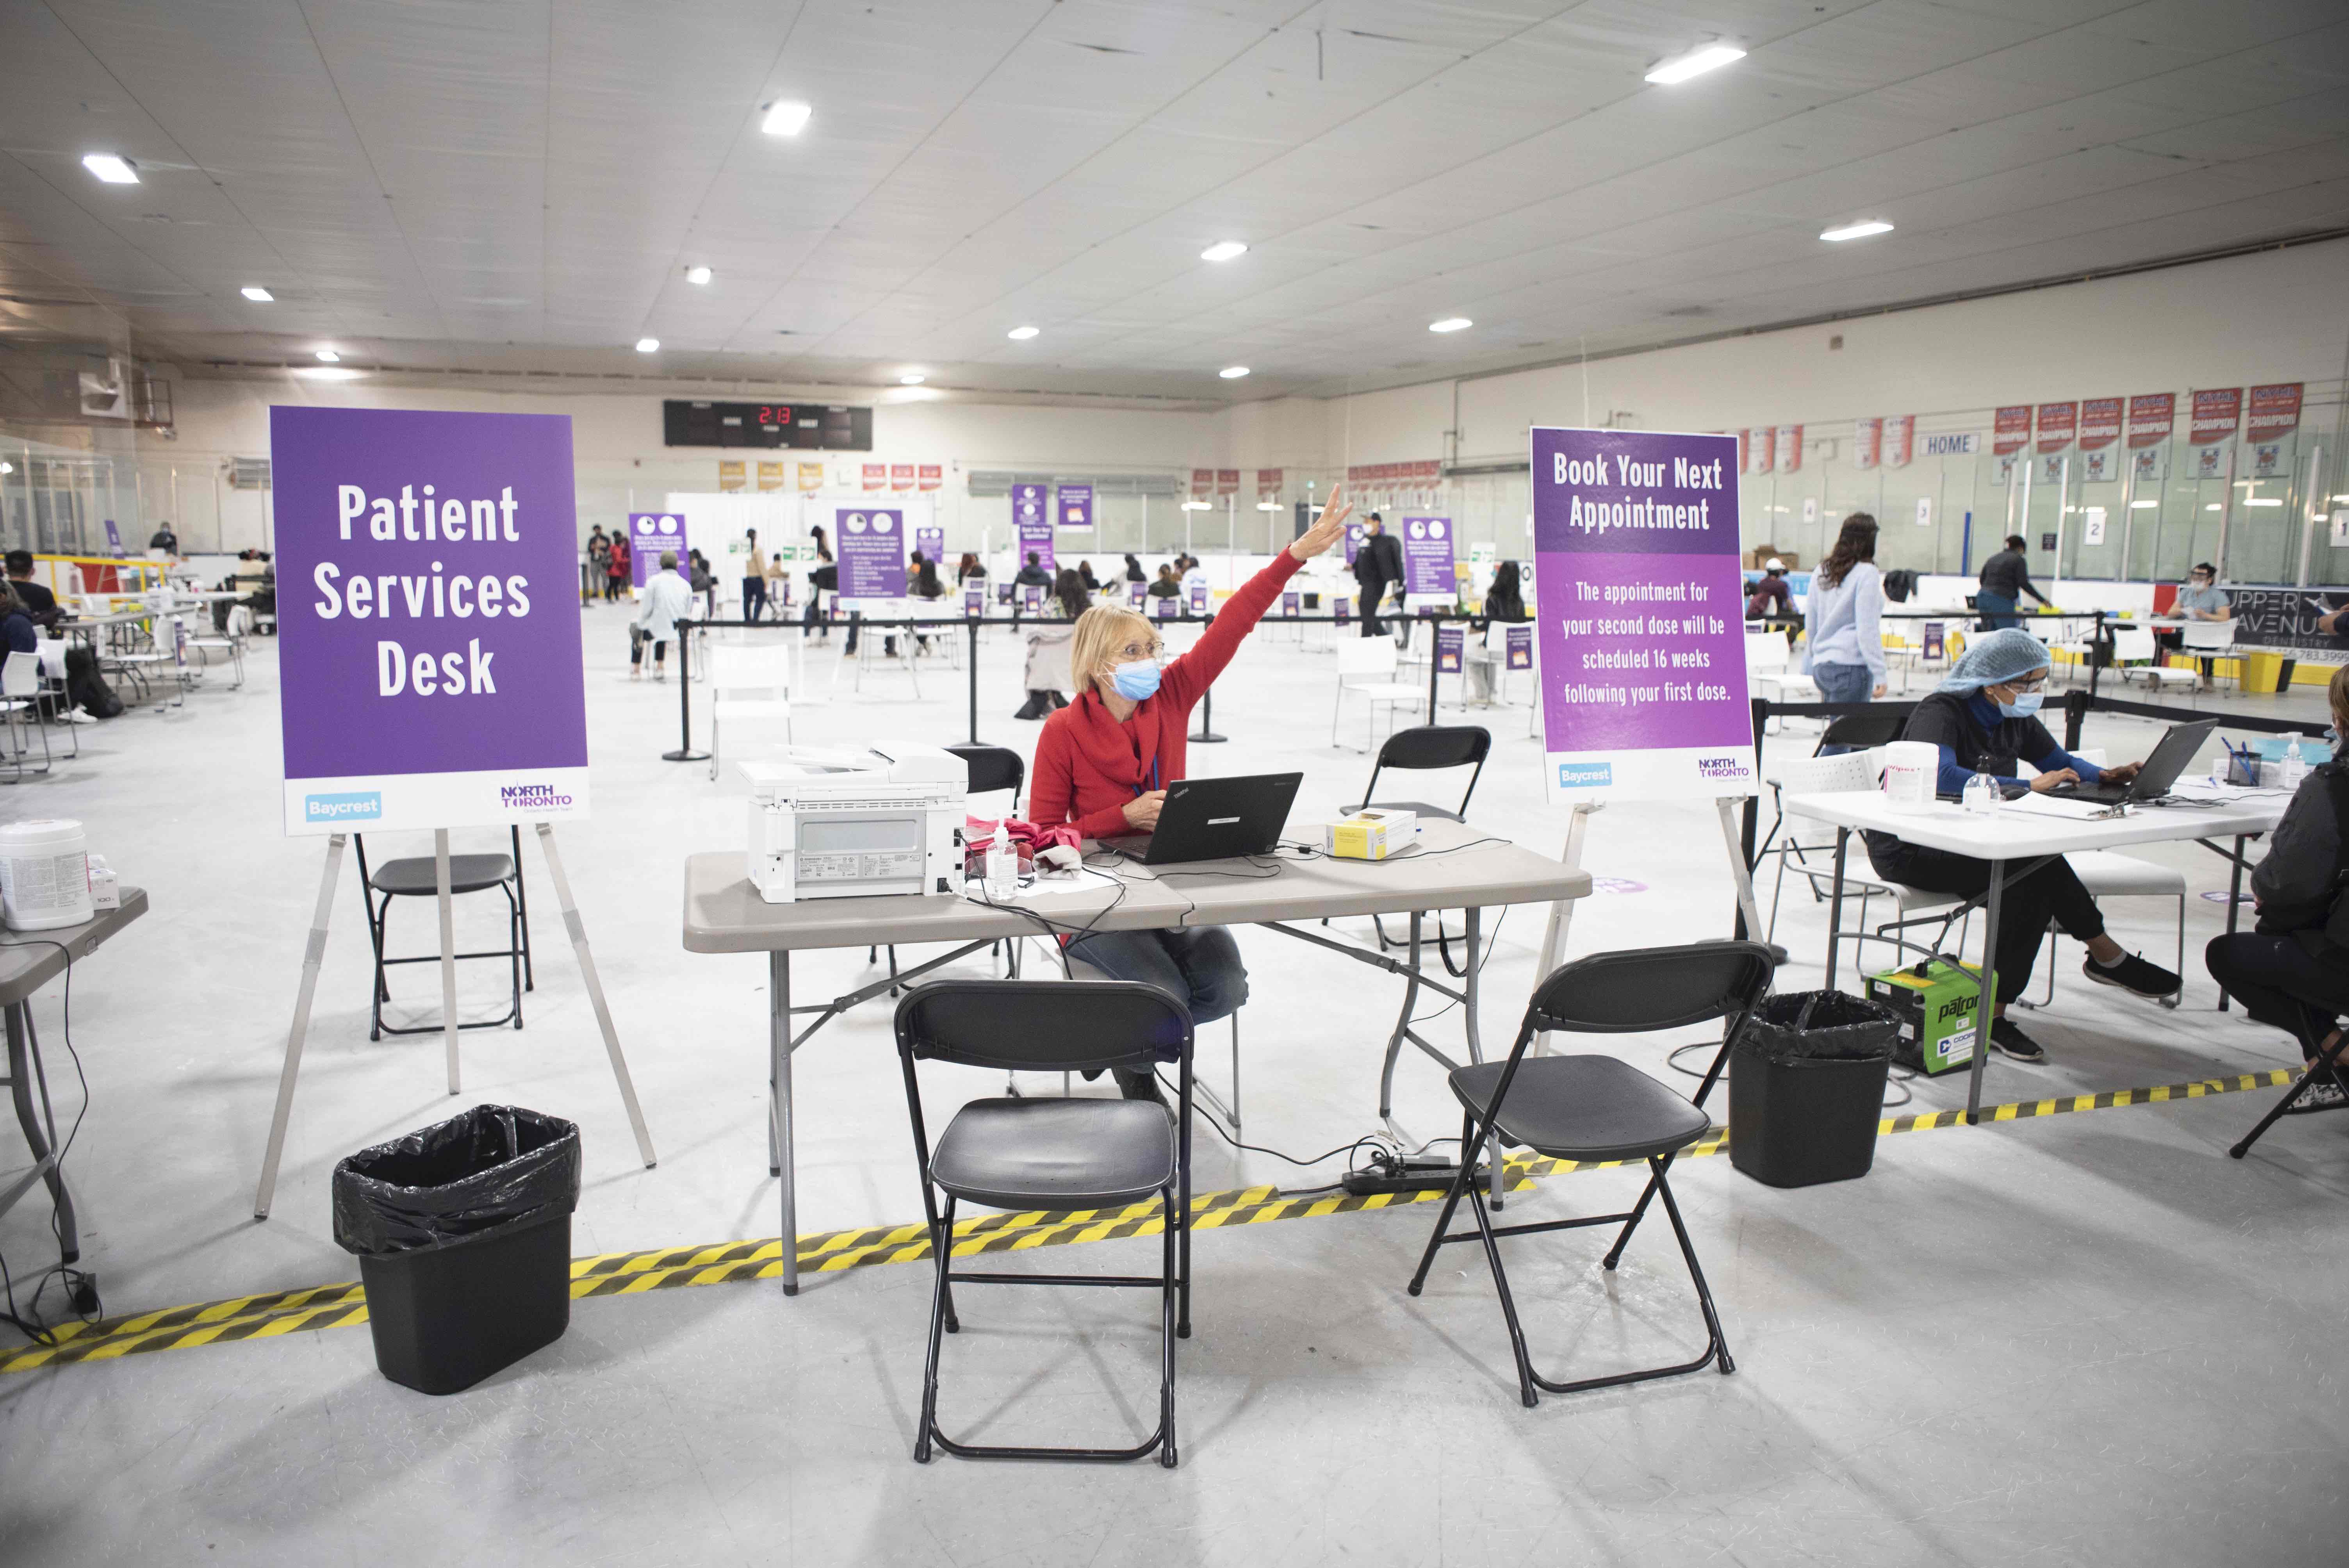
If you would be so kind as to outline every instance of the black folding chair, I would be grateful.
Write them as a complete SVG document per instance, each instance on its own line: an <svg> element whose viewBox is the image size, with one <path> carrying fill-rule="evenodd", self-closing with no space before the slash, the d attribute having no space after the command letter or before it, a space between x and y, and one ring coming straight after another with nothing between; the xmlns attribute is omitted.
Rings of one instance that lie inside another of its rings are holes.
<svg viewBox="0 0 2349 1568"><path fill-rule="evenodd" d="M1812 757L1823 756L1830 745L1845 750L1865 750L1890 744L1901 738L1917 703L1878 704L1868 712L1836 715L1817 739ZM1810 878L1815 903L1826 902L1806 858L1809 852L1831 848L1830 844L1802 845L1790 837L1784 844L1776 841L1785 820L1782 786L1771 783L1774 818L1754 855L1752 864L1757 868L1763 860L1775 855L1779 861L1765 939L1773 939L1788 859L1797 862L1797 874Z"/></svg>
<svg viewBox="0 0 2349 1568"><path fill-rule="evenodd" d="M534 985L518 825L511 829L511 854L483 853L453 854L450 857L451 898L497 888L509 903L509 948L455 954L456 961L506 958L510 965L512 993L509 1012L495 1018L459 1023L460 1029L523 1027L522 995ZM435 856L403 857L382 861L369 872L363 835L354 834L354 841L375 958L370 1037L441 1032L441 1023L398 1026L383 1022L381 1006L390 1000L386 972L390 965L439 963L440 954L387 957L388 913L395 899L409 897L438 898L438 876Z"/></svg>
<svg viewBox="0 0 2349 1568"><path fill-rule="evenodd" d="M1372 807L1411 810L1422 818L1461 822L1491 748L1491 733L1481 726L1426 726L1415 727L1391 734L1379 750L1362 803L1340 808L1344 814ZM1417 801L1380 801L1376 795L1381 770L1441 770L1472 766L1473 769L1456 811ZM1455 976L1464 976L1465 967L1454 967L1449 955L1448 938L1439 916L1437 934L1439 954L1447 971ZM1386 938L1379 917L1371 917L1381 951L1400 944Z"/></svg>
<svg viewBox="0 0 2349 1568"><path fill-rule="evenodd" d="M1732 941L1601 954L1561 966L1538 986L1506 1061L1466 1066L1450 1073L1451 1088L1464 1107L1463 1149L1476 1150L1496 1130L1504 1144L1530 1147L1547 1158L1575 1161L1646 1161L1652 1174L1636 1206L1627 1212L1495 1227L1469 1160L1464 1160L1408 1290L1418 1296L1441 1244L1481 1240L1493 1274L1514 1350L1524 1405L1536 1406L1538 1389L1568 1393L1693 1372L1718 1359L1723 1375L1734 1370L1710 1293L1666 1178L1674 1155L1706 1134L1711 1123L1702 1108L1747 1020L1769 987L1775 964L1766 946ZM1499 1236L1623 1222L1623 1228L1603 1261L1613 1271L1651 1200L1660 1196L1694 1284L1709 1338L1703 1354L1682 1364L1565 1382L1544 1379L1532 1367L1496 1243ZM1525 1058L1529 1044L1541 1032L1631 1033L1680 1027L1718 1017L1728 1019L1721 1045L1692 1101L1617 1057L1588 1054ZM1474 1208L1477 1229L1451 1234L1445 1229L1464 1191Z"/></svg>
<svg viewBox="0 0 2349 1568"><path fill-rule="evenodd" d="M2323 1079L2349 1096L2349 1078L2343 1071L2343 1052L2349 1045L2349 1033L2328 1048L2322 1042L2322 1033L2295 1036L2315 1054L2312 1061L2251 1131L2228 1150L2231 1158L2242 1160L2254 1143L2297 1102L2312 1085Z"/></svg>
<svg viewBox="0 0 2349 1568"><path fill-rule="evenodd" d="M1157 1452L1164 1467L1175 1467L1175 1339L1188 1336L1192 1025L1185 1009L1164 991L1134 982L950 980L912 986L895 1011L895 1027L935 1262L936 1275L916 1460L927 1463L934 1446L960 1457L1123 1461ZM955 1284L1011 1284L1091 1287L1156 1287L1161 1293L1163 1350L1159 1425L1145 1441L1125 1449L978 1446L952 1440L938 1428L936 1409L942 1335L960 1329L951 1289ZM974 1273L953 1269L955 1210L962 1201L1006 1211L1119 1209L1159 1197L1164 1236L1158 1276ZM924 1058L1008 1071L1154 1070L1163 1061L1178 1065L1178 1105L1173 1115L1158 1101L1078 1098L978 1099L963 1106L933 1147L927 1136L915 1063Z"/></svg>

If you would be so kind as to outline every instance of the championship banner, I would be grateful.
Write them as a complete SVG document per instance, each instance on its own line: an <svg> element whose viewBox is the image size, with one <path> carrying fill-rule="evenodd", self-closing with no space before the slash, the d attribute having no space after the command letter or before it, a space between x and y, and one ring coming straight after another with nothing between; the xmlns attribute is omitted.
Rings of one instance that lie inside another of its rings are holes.
<svg viewBox="0 0 2349 1568"><path fill-rule="evenodd" d="M2133 449L2140 449L2168 441L2174 427L2176 397L2174 393L2132 396L2128 400L2127 433L2127 444Z"/></svg>
<svg viewBox="0 0 2349 1568"><path fill-rule="evenodd" d="M1775 455L1778 472L1791 474L1800 471L1804 427L1800 424L1775 427Z"/></svg>
<svg viewBox="0 0 2349 1568"><path fill-rule="evenodd" d="M1764 475L1773 471L1775 427L1739 430L1738 434L1741 454L1740 472L1748 475Z"/></svg>
<svg viewBox="0 0 2349 1568"><path fill-rule="evenodd" d="M1456 597L1457 588L1450 517L1406 516L1402 521L1405 576L1404 590L1406 596L1438 596L1449 601Z"/></svg>
<svg viewBox="0 0 2349 1568"><path fill-rule="evenodd" d="M2294 448L2293 435L2300 419L2302 397L2302 383L2255 386L2250 389L2245 430L2248 446L2248 473L2252 478L2286 478L2292 465Z"/></svg>
<svg viewBox="0 0 2349 1568"><path fill-rule="evenodd" d="M2191 396L2189 438L2190 445L2200 446L2221 444L2232 439L2239 427L2242 397L2241 387L2194 391Z"/></svg>
<svg viewBox="0 0 2349 1568"><path fill-rule="evenodd" d="M1886 468L1901 469L1909 466L1914 449L1915 416L1888 417L1884 422L1884 443L1883 464Z"/></svg>
<svg viewBox="0 0 2349 1568"><path fill-rule="evenodd" d="M280 594L283 807L288 834L449 828L585 817L588 800L580 616L570 601L577 551L571 419L562 417L276 406L270 410Z"/></svg>
<svg viewBox="0 0 2349 1568"><path fill-rule="evenodd" d="M1062 484L1057 488L1058 526L1065 530L1089 530L1094 526L1094 508L1093 487L1089 484Z"/></svg>
<svg viewBox="0 0 2349 1568"><path fill-rule="evenodd" d="M838 559L838 592L843 600L904 598L906 589L905 538L901 510L843 509L835 511L834 542Z"/></svg>
<svg viewBox="0 0 2349 1568"><path fill-rule="evenodd" d="M628 518L628 542L632 587L641 590L658 569L658 555L665 551L674 551L678 555L680 573L687 559L684 517L674 513L631 513Z"/></svg>
<svg viewBox="0 0 2349 1568"><path fill-rule="evenodd" d="M733 459L720 459L718 464L719 478L718 488L720 492L738 492L745 490L745 465L743 461Z"/></svg>
<svg viewBox="0 0 2349 1568"><path fill-rule="evenodd" d="M766 492L782 490L785 484L785 464L780 461L760 460L757 465L757 476L756 484L759 491Z"/></svg>
<svg viewBox="0 0 2349 1568"><path fill-rule="evenodd" d="M922 464L917 466L918 490L925 492L937 490L942 487L943 478L942 464Z"/></svg>
<svg viewBox="0 0 2349 1568"><path fill-rule="evenodd" d="M1259 502L1267 500L1277 500L1282 489L1285 470L1281 469L1258 469L1257 472L1257 487Z"/></svg>
<svg viewBox="0 0 2349 1568"><path fill-rule="evenodd" d="M894 464L890 465L890 490L898 492L910 491L915 488L916 471L915 464Z"/></svg>
<svg viewBox="0 0 2349 1568"><path fill-rule="evenodd" d="M1216 494L1220 496L1236 496L1239 489L1239 470L1236 469L1218 469L1216 473Z"/></svg>
<svg viewBox="0 0 2349 1568"><path fill-rule="evenodd" d="M869 493L885 490L887 485L887 464L868 462L862 465L862 488Z"/></svg>
<svg viewBox="0 0 2349 1568"><path fill-rule="evenodd" d="M1191 472L1191 495L1193 500L1206 500L1214 493L1216 470L1209 469L1193 469Z"/></svg>
<svg viewBox="0 0 2349 1568"><path fill-rule="evenodd" d="M2116 397L2085 399L2081 402L2078 427L2078 443L2083 451L2091 451L2115 444L2122 437L2124 399Z"/></svg>
<svg viewBox="0 0 2349 1568"><path fill-rule="evenodd" d="M1505 627L1505 668L1510 670L1530 670L1533 665L1533 645L1534 629L1531 625L1518 624Z"/></svg>
<svg viewBox="0 0 2349 1568"><path fill-rule="evenodd" d="M1853 464L1856 469L1866 470L1878 469L1880 465L1882 436L1882 421L1880 418L1860 418L1855 422Z"/></svg>
<svg viewBox="0 0 2349 1568"><path fill-rule="evenodd" d="M2038 405L2036 449L2042 456L2061 452L2071 445L2076 433L2078 406L2075 401Z"/></svg>
<svg viewBox="0 0 2349 1568"><path fill-rule="evenodd" d="M802 461L797 464L797 489L802 492L816 492L823 490L824 483L824 469L822 461Z"/></svg>
<svg viewBox="0 0 2349 1568"><path fill-rule="evenodd" d="M1744 796L1759 788L1745 673L1735 440L1731 437L1536 427L1531 432L1537 612L1547 796L1552 802Z"/></svg>
<svg viewBox="0 0 2349 1568"><path fill-rule="evenodd" d="M2032 429L2033 408L2030 405L2000 407L1995 412L1992 451L1995 456L2006 456L2021 451L2028 445Z"/></svg>
<svg viewBox="0 0 2349 1568"><path fill-rule="evenodd" d="M1459 674L1463 666L1464 642L1464 629L1458 625L1444 625L1437 628L1435 637L1435 668L1440 674Z"/></svg>
<svg viewBox="0 0 2349 1568"><path fill-rule="evenodd" d="M914 548L919 552L925 560L936 564L941 564L944 552L944 529L938 526L919 527L913 531Z"/></svg>

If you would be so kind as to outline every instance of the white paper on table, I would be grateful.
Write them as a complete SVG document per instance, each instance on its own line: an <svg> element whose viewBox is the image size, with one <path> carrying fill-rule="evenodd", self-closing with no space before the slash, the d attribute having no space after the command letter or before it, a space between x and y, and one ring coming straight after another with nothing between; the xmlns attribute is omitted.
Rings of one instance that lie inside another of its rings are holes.
<svg viewBox="0 0 2349 1568"><path fill-rule="evenodd" d="M1009 899L989 899L985 892L983 879L972 878L965 883L965 896L973 903L1004 904L1032 904L1087 898L1097 892L1113 894L1120 886L1119 879L1089 868L1081 868L1074 877L1040 878L1022 888Z"/></svg>
<svg viewBox="0 0 2349 1568"><path fill-rule="evenodd" d="M2114 810L2109 803L2071 799L2034 793L2009 802L2001 809L2004 811L2023 815L2033 815L2073 820L2090 820L2106 818Z"/></svg>

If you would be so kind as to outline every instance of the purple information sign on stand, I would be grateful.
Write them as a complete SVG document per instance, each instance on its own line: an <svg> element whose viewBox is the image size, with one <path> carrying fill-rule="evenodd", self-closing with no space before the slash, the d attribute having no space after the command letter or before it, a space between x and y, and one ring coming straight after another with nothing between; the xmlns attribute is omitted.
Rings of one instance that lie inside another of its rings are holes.
<svg viewBox="0 0 2349 1568"><path fill-rule="evenodd" d="M109 555L116 558L123 558L126 553L115 520L109 519L104 521L104 528L108 542Z"/></svg>
<svg viewBox="0 0 2349 1568"><path fill-rule="evenodd" d="M1439 673L1456 674L1462 670L1464 643L1464 628L1457 625L1444 625L1437 628L1435 641L1436 669Z"/></svg>
<svg viewBox="0 0 2349 1568"><path fill-rule="evenodd" d="M1551 800L1733 797L1754 793L1757 776L1745 674L1735 437L1535 428L1530 437L1546 789Z"/></svg>
<svg viewBox="0 0 2349 1568"><path fill-rule="evenodd" d="M1129 587L1129 603L1139 608L1143 603L1146 591L1146 585L1141 583L1130 583Z"/></svg>
<svg viewBox="0 0 2349 1568"><path fill-rule="evenodd" d="M1509 670L1527 670L1533 667L1533 628L1529 625L1512 625L1506 628L1506 646L1505 667Z"/></svg>
<svg viewBox="0 0 2349 1568"><path fill-rule="evenodd" d="M905 538L901 510L837 509L835 516L835 545L838 557L840 594L849 600L904 598L906 589Z"/></svg>
<svg viewBox="0 0 2349 1568"><path fill-rule="evenodd" d="M1351 602L1341 593L1331 595L1331 603L1334 624L1342 627L1350 623L1352 607Z"/></svg>
<svg viewBox="0 0 2349 1568"><path fill-rule="evenodd" d="M1346 525L1344 540L1345 560L1350 568L1355 563L1366 534L1365 525L1360 522L1350 522Z"/></svg>
<svg viewBox="0 0 2349 1568"><path fill-rule="evenodd" d="M1206 614L1209 606L1209 588L1205 583L1197 583L1190 585L1187 591L1189 608L1194 614Z"/></svg>
<svg viewBox="0 0 2349 1568"><path fill-rule="evenodd" d="M934 563L941 563L944 551L944 529L933 526L914 529L913 533L915 547L926 560Z"/></svg>
<svg viewBox="0 0 2349 1568"><path fill-rule="evenodd" d="M1301 593L1296 591L1286 591L1281 593L1280 605L1282 617L1295 617L1300 614L1301 604Z"/></svg>
<svg viewBox="0 0 2349 1568"><path fill-rule="evenodd" d="M1433 595L1453 600L1457 594L1452 522L1448 517L1408 516L1402 520L1405 573L1405 593L1412 596Z"/></svg>
<svg viewBox="0 0 2349 1568"><path fill-rule="evenodd" d="M632 586L641 590L659 569L658 559L663 551L674 551L678 556L678 571L682 575L686 562L685 521L682 515L674 513L631 513L627 520Z"/></svg>
<svg viewBox="0 0 2349 1568"><path fill-rule="evenodd" d="M1089 530L1094 526L1094 508L1093 487L1090 484L1064 484L1058 487L1059 528L1069 530Z"/></svg>
<svg viewBox="0 0 2349 1568"><path fill-rule="evenodd" d="M964 614L968 616L983 616L986 611L984 590L980 588L966 588L963 596Z"/></svg>
<svg viewBox="0 0 2349 1568"><path fill-rule="evenodd" d="M279 574L285 823L290 834L459 827L585 816L587 766L580 618L573 598L577 545L570 418L554 416L278 407L270 409Z"/></svg>
<svg viewBox="0 0 2349 1568"><path fill-rule="evenodd" d="M1014 571L1025 566L1028 554L1036 553L1040 566L1049 573L1057 569L1053 547L1053 531L1046 508L1045 487L1035 483L1012 486L1012 510L1017 555Z"/></svg>

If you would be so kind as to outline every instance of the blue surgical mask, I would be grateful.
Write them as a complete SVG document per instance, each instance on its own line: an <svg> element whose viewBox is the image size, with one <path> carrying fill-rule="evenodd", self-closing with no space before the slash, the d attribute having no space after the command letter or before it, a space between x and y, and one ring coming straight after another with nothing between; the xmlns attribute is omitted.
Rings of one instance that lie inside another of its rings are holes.
<svg viewBox="0 0 2349 1568"><path fill-rule="evenodd" d="M1118 693L1129 700L1140 702L1154 695L1159 689L1162 676L1160 665L1154 660L1140 660L1119 665L1112 670L1112 683Z"/></svg>
<svg viewBox="0 0 2349 1568"><path fill-rule="evenodd" d="M2035 715L2041 708L2044 694L2034 691L2019 695L2015 701L1998 703L2001 715L2010 718L2018 718Z"/></svg>

